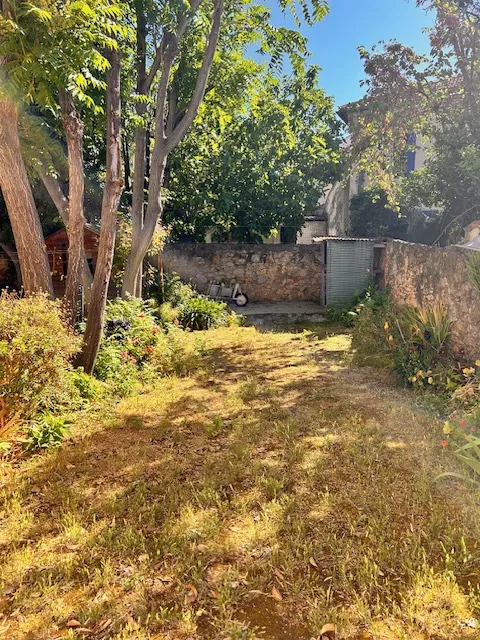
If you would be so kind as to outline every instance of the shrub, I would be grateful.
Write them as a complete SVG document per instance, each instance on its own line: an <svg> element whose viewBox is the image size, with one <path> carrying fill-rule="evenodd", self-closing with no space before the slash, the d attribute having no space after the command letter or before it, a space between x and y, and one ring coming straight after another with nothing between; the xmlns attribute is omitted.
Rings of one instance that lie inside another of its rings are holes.
<svg viewBox="0 0 480 640"><path fill-rule="evenodd" d="M129 356L123 345L115 340L103 338L101 344L95 366L94 375L103 382L108 383L113 393L121 397L124 397L132 392L134 387L138 370L137 366L137 362L133 356Z"/></svg>
<svg viewBox="0 0 480 640"><path fill-rule="evenodd" d="M63 418L50 415L42 415L32 422L28 428L24 442L24 448L29 451L54 448L61 445L66 436L70 434L69 426L70 422Z"/></svg>
<svg viewBox="0 0 480 640"><path fill-rule="evenodd" d="M4 435L21 421L30 418L42 408L50 405L64 383L66 373L69 368L69 361L80 345L79 339L69 327L61 304L50 300L43 295L21 298L14 294L3 293L0 297L0 435Z"/></svg>
<svg viewBox="0 0 480 640"><path fill-rule="evenodd" d="M155 316L155 305L150 301L144 301L131 298L126 300L119 299L108 302L106 312L105 332L101 342L94 373L99 380L110 384L115 394L122 396L128 395L132 391L138 376L138 369L148 362L154 350L161 329L157 326Z"/></svg>
<svg viewBox="0 0 480 640"><path fill-rule="evenodd" d="M81 399L89 401L95 399L102 391L101 385L99 383L95 378L87 374L82 369L78 369L69 372L69 381L77 391Z"/></svg>
<svg viewBox="0 0 480 640"><path fill-rule="evenodd" d="M117 344L122 347L121 351L126 352L129 358L133 358L138 363L147 359L150 348L154 346L156 341L156 335L159 330L156 323L155 313L156 309L155 304L151 301L145 301L132 298L126 300L118 299L108 302L106 310L105 331L104 338L107 343Z"/></svg>
<svg viewBox="0 0 480 640"><path fill-rule="evenodd" d="M205 341L177 327L172 327L166 332L162 332L159 336L157 344L152 356L152 364L161 375L172 375L183 376L188 375L197 369L200 365L201 359L206 355L206 350Z"/></svg>
<svg viewBox="0 0 480 640"><path fill-rule="evenodd" d="M388 294L387 290L383 291L379 291L373 281L368 284L366 289L362 291L358 291L354 296L342 304L332 304L327 306L325 312L327 319L331 322L337 322L342 323L349 327L355 326L354 325L361 307L367 306L373 309L382 304Z"/></svg>
<svg viewBox="0 0 480 640"><path fill-rule="evenodd" d="M191 285L184 283L176 273L167 273L163 275L163 283L162 290L159 291L156 296L157 300L161 304L166 302L171 304L172 307L177 307L184 303L189 299L198 295L195 289Z"/></svg>
<svg viewBox="0 0 480 640"><path fill-rule="evenodd" d="M179 308L178 317L179 322L185 327L194 330L205 330L214 327L227 325L228 307L226 303L217 301L203 296L188 298Z"/></svg>

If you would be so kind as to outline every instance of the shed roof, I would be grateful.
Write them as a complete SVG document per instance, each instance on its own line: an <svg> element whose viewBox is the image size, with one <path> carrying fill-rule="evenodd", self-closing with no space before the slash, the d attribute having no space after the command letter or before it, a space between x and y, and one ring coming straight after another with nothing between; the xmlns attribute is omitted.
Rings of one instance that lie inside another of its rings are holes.
<svg viewBox="0 0 480 640"><path fill-rule="evenodd" d="M100 228L98 225L91 223L86 223L84 226L85 229L97 235L100 235ZM48 235L45 239L46 240L53 237L58 234L61 233L65 232L65 227L61 227L61 228Z"/></svg>

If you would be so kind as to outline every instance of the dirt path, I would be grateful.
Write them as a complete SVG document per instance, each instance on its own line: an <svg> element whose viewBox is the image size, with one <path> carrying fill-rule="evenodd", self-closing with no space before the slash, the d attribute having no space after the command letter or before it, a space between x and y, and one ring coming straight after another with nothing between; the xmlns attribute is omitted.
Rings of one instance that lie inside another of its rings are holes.
<svg viewBox="0 0 480 640"><path fill-rule="evenodd" d="M476 617L480 604L478 587L480 510L478 502L459 482L434 483L435 475L454 464L441 451L438 424L412 405L412 396L392 388L378 373L350 368L348 335L327 336L308 333L260 333L252 329L224 329L208 333L210 353L205 368L190 378L161 380L155 389L122 402L112 416L86 415L75 428L74 440L59 451L25 461L4 487L0 534L3 592L0 602L0 636L11 639L96 638L123 640L249 639L294 640L318 638L324 623L336 624L338 638L353 640L460 640L480 637Z"/></svg>

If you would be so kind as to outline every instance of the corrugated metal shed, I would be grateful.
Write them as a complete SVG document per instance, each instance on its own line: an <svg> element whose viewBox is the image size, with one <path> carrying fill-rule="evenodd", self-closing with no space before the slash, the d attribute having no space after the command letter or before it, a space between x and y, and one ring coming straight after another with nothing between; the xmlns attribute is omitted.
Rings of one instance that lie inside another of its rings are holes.
<svg viewBox="0 0 480 640"><path fill-rule="evenodd" d="M339 304L350 299L353 295L367 286L369 280L373 275L374 247L378 244L374 239L343 237L325 237L321 238L315 238L315 242L324 242L326 249L326 304Z"/></svg>

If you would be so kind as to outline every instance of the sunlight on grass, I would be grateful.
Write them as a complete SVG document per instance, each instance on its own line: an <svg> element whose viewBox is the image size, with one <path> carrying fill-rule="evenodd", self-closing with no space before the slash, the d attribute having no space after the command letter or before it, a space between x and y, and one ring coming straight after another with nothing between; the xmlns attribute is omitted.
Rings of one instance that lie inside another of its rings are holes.
<svg viewBox="0 0 480 640"><path fill-rule="evenodd" d="M480 509L474 495L458 483L434 484L433 479L449 462L441 452L433 419L409 404L402 392L350 367L350 336L323 325L317 329L259 333L252 327L209 331L209 356L194 377L159 379L151 390L121 401L112 415L85 417L74 427L74 441L56 452L28 460L4 482L1 507L0 638L38 640L90 637L112 640L256 640L309 640L318 636L325 622L336 623L341 639L369 638L375 640L461 640L478 637L475 626L479 611Z"/></svg>

